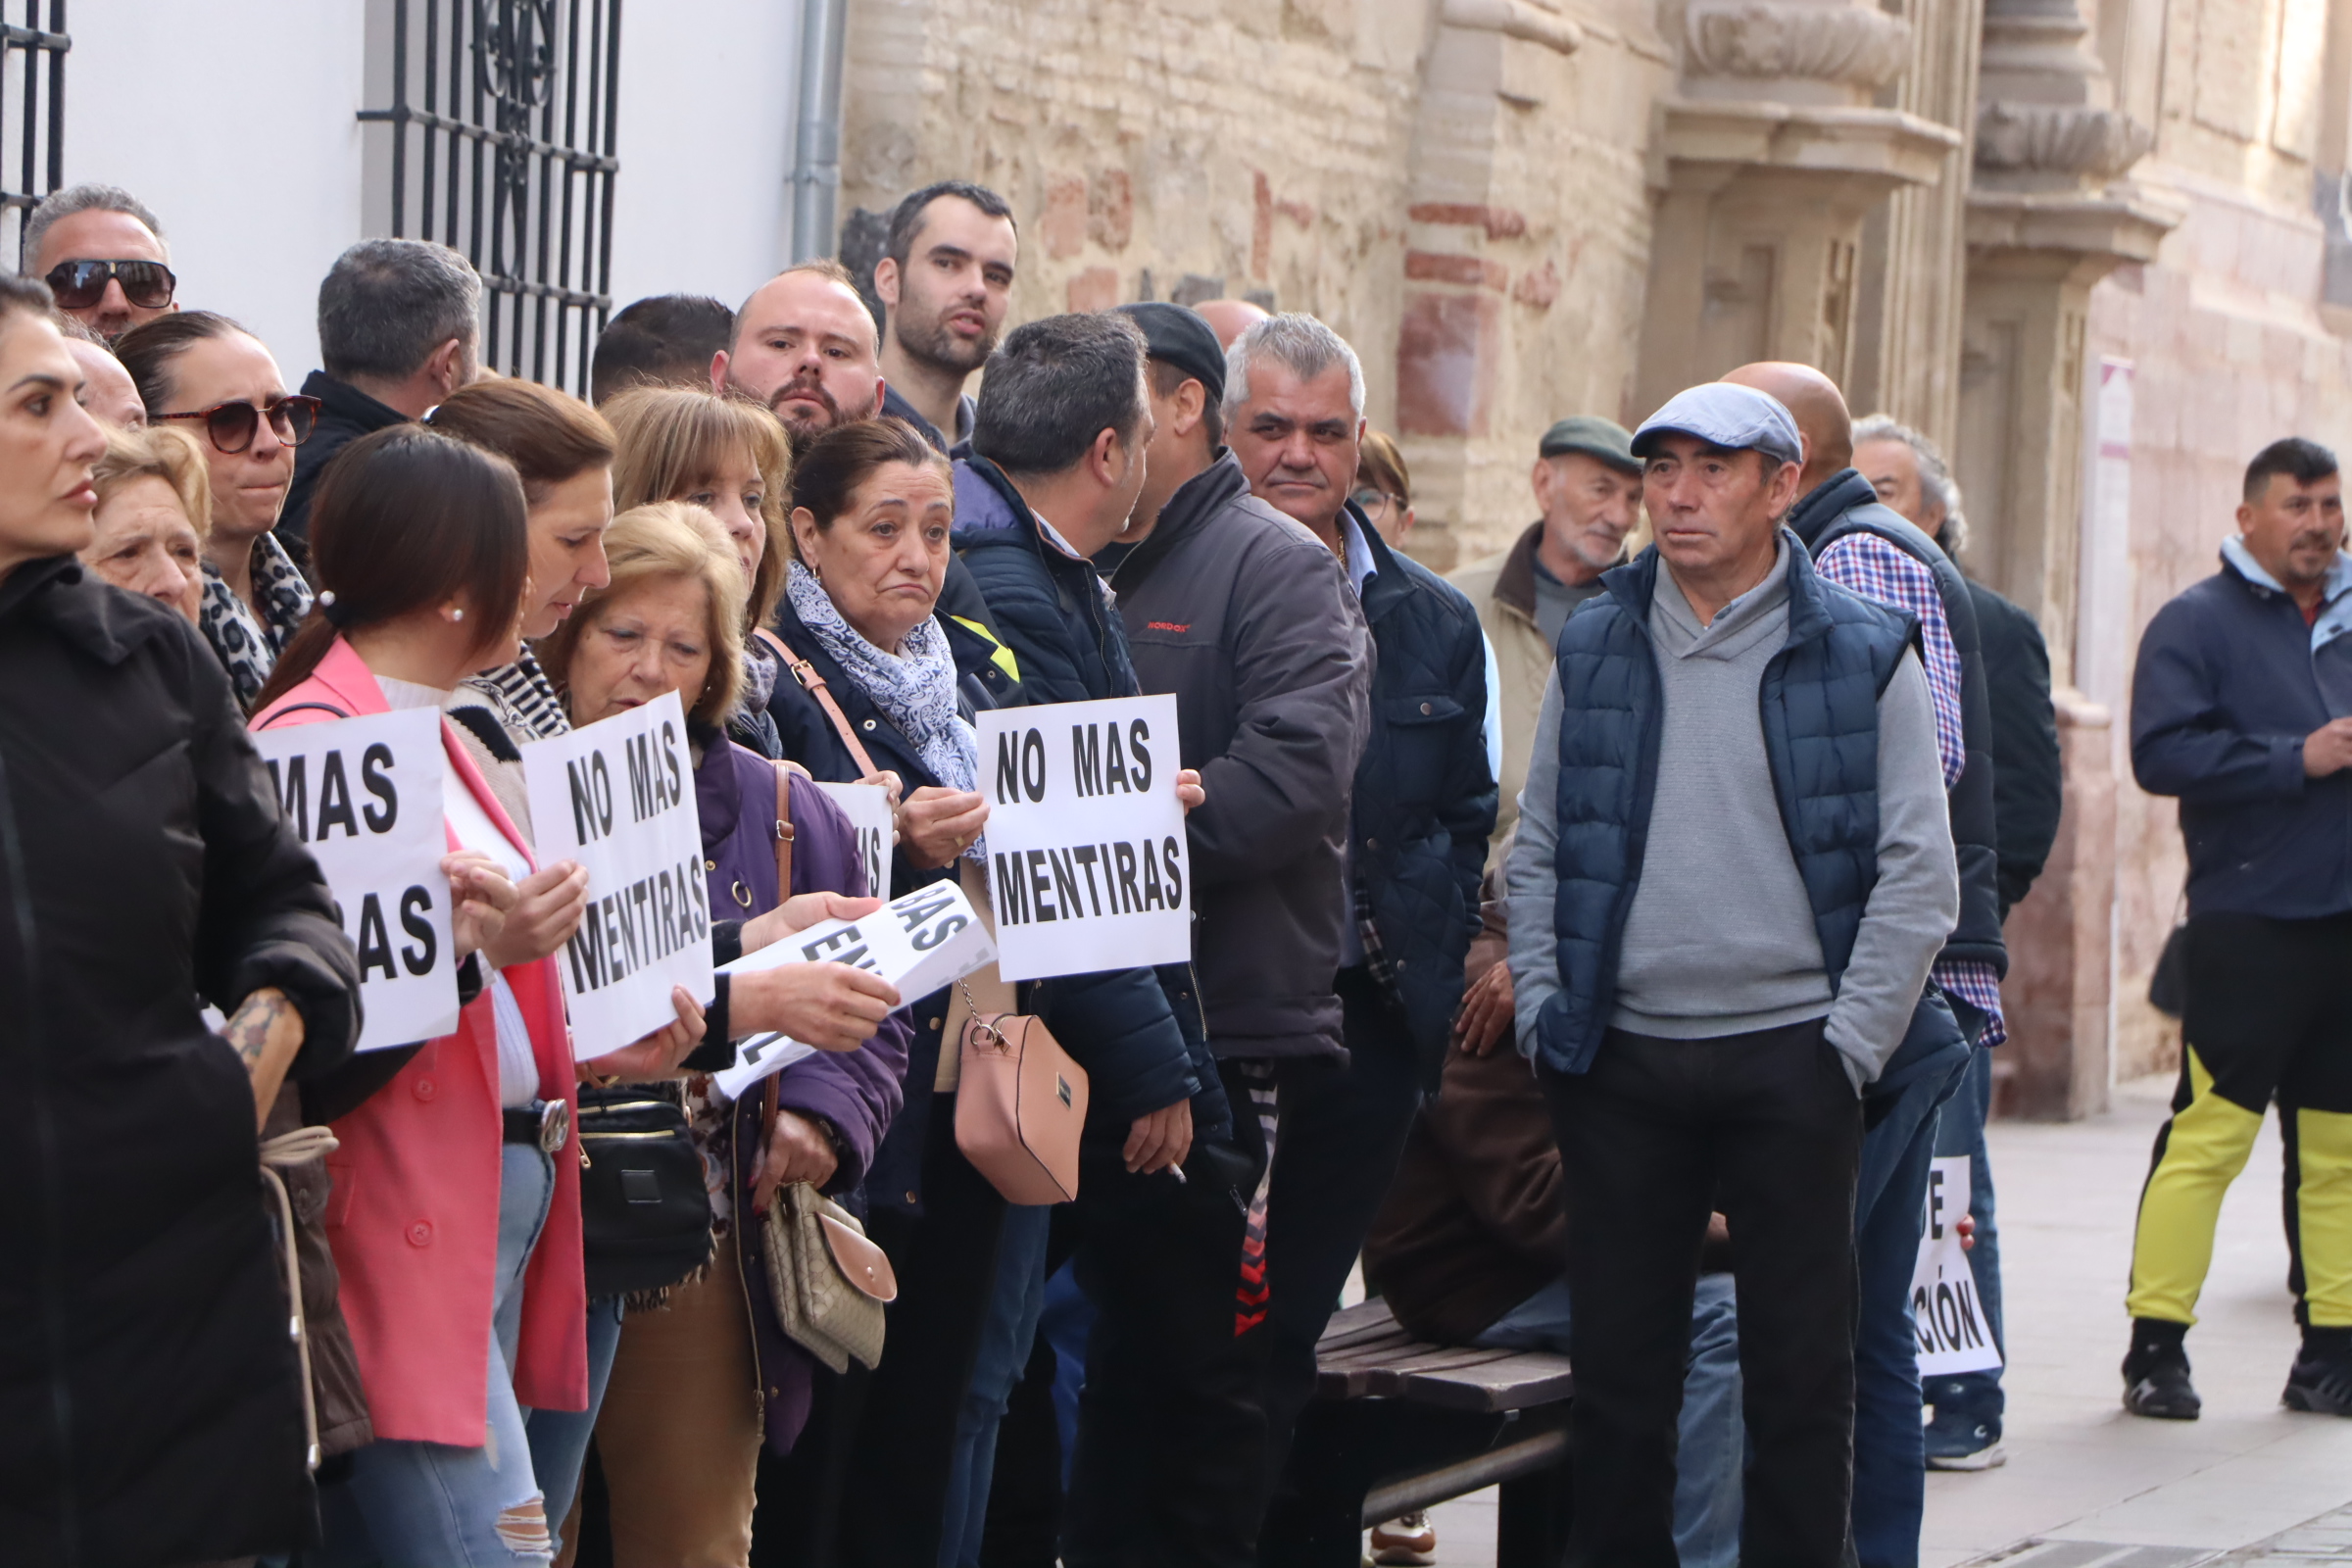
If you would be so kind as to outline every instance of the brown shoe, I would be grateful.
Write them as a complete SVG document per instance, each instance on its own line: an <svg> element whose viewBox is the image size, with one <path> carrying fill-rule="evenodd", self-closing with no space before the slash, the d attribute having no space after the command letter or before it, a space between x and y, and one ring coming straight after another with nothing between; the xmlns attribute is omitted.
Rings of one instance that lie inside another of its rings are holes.
<svg viewBox="0 0 2352 1568"><path fill-rule="evenodd" d="M1380 1568L1426 1568L1436 1562L1437 1535L1425 1512L1416 1511L1376 1527L1370 1532L1371 1561Z"/></svg>

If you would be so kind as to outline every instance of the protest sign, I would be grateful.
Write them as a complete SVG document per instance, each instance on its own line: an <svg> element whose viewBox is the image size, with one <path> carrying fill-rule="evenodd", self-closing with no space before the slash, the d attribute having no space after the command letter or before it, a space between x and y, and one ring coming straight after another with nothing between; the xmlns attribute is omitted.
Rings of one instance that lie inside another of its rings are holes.
<svg viewBox="0 0 2352 1568"><path fill-rule="evenodd" d="M1975 1281L1957 1225L1970 1209L1970 1156L1938 1157L1933 1161L1912 1292L1912 1304L1920 1376L1940 1376L2000 1367L2002 1360L1977 1294Z"/></svg>
<svg viewBox="0 0 2352 1568"><path fill-rule="evenodd" d="M913 891L858 919L822 921L724 965L722 972L742 974L799 962L840 961L873 972L899 989L905 1006L995 960L998 953L983 923L956 882L944 880ZM712 1075L716 1088L732 1100L761 1079L806 1056L814 1049L770 1033L738 1042L736 1065Z"/></svg>
<svg viewBox="0 0 2352 1568"><path fill-rule="evenodd" d="M540 864L570 858L589 870L588 907L580 929L557 957L570 1010L575 1056L587 1060L620 1048L676 1019L669 992L678 985L706 1003L713 996L710 915L692 766L681 706L674 692L563 736L520 747Z"/></svg>
<svg viewBox="0 0 2352 1568"><path fill-rule="evenodd" d="M982 786L991 808L986 832L1002 976L1010 981L1190 960L1189 847L1175 786L1178 762L1176 699L1161 695L992 710L979 715Z"/></svg>
<svg viewBox="0 0 2352 1568"><path fill-rule="evenodd" d="M887 791L882 785L818 783L814 786L840 807L851 821L858 858L865 869L869 896L888 897L893 869L895 824Z"/></svg>
<svg viewBox="0 0 2352 1568"><path fill-rule="evenodd" d="M268 766L287 821L318 860L337 903L340 921L359 956L365 1018L357 1050L365 1052L416 1043L454 1032L460 1014L448 882L438 863L449 852L443 801L445 765L439 713L429 710L412 710L258 731L251 738Z"/></svg>

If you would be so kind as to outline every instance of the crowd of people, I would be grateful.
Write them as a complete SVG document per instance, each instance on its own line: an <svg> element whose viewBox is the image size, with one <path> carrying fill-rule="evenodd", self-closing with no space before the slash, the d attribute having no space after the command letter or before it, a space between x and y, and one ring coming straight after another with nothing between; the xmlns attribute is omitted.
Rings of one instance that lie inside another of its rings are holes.
<svg viewBox="0 0 2352 1568"><path fill-rule="evenodd" d="M319 365L293 393L267 343L178 295L161 220L123 190L77 185L28 215L24 276L0 278L0 971L21 1095L0 1315L0 1559L45 1564L1214 1566L1282 1561L1269 1530L1327 1326L1356 1266L1408 1331L1441 1344L1562 1351L1572 1358L1573 1564L1916 1564L1926 1470L2002 1462L1998 1370L1920 1381L1910 1297L1931 1159L1970 1156L1971 1267L1994 1342L2002 1340L1993 1178L1984 1161L2007 917L2051 850L2061 794L2047 658L2032 618L1966 574L1961 498L1936 446L1801 365L1757 364L1679 394L1634 428L1577 412L1537 441L1531 522L1504 553L1442 578L1400 548L1416 518L1405 454L1368 424L1358 354L1313 316L1151 302L1008 323L1020 229L998 193L951 179L903 200L870 279L824 260L785 269L740 305L666 295L616 312L596 346L593 402L483 369L475 269L426 241L354 244L318 288ZM2273 1093L2294 1107L2304 1352L2289 1402L2352 1413L2351 1155L2328 975L2352 918L2352 576L2332 458L2291 441L2257 459L2223 572L2160 614L2143 655L2133 758L2190 827L2188 1066L2141 1217L2126 1403L2147 1415L2195 1414L2182 1345L2219 1201ZM1164 692L1177 703L1192 958L1014 984L990 967L920 999L838 961L743 969L625 1048L577 1060L556 960L599 889L535 844L521 749L675 693L688 726L716 961L942 882L990 908L979 713ZM460 1025L446 1037L359 1054L360 972L327 884L290 827L248 733L410 709L440 713ZM1089 1081L1074 1200L1009 1201L957 1142L956 1095L968 1027L1009 1012L1039 1019ZM764 1216L821 1194L896 1276L879 1358L820 1354L776 1294ZM619 1255L581 1137L593 1122L689 1147L703 1176L689 1253L657 1278ZM871 886L844 810L811 783L880 785L896 831L888 886ZM736 1099L717 1087L743 1040L779 1031L815 1050ZM1412 1514L1372 1533L1380 1564L1433 1562L1435 1530Z"/></svg>

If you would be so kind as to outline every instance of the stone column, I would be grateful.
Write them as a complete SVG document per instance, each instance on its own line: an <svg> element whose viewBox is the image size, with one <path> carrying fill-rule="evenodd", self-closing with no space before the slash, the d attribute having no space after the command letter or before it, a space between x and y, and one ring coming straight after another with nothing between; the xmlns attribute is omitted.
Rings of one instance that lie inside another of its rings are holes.
<svg viewBox="0 0 2352 1568"><path fill-rule="evenodd" d="M2081 480L2084 465L2085 329L2089 290L2119 265L2146 261L2183 214L2130 183L2126 172L2153 145L2152 131L2113 107L2112 87L2072 0L1986 0L1973 187L1968 201L1968 276L1956 462L1971 523L1970 566L2037 618L2048 642L2058 698L2065 780L2060 838L2039 883L2009 920L2011 1068L2001 1102L2011 1113L2049 1118L2079 1117L2104 1107L2112 1048L2112 912L2115 885L2115 740L2108 712L2072 690L2081 601Z"/></svg>
<svg viewBox="0 0 2352 1568"><path fill-rule="evenodd" d="M1636 407L1644 413L1681 388L1758 358L1802 361L1842 381L1850 374L1863 221L1896 188L1934 182L1961 135L1904 110L1876 106L1873 97L1910 63L1910 25L1869 5L1821 0L1692 0L1681 17L1682 67L1678 93L1665 100L1655 164L1661 176Z"/></svg>

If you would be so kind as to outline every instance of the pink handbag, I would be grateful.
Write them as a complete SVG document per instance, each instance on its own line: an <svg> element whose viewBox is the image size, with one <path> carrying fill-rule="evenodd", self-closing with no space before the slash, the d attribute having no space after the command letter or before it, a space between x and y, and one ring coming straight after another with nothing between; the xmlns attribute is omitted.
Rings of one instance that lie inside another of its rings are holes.
<svg viewBox="0 0 2352 1568"><path fill-rule="evenodd" d="M1008 1013L982 1016L975 1007L962 1032L956 1112L956 1147L1009 1203L1041 1206L1074 1200L1078 1190L1080 1138L1088 1109L1088 1078L1036 1016Z"/></svg>

